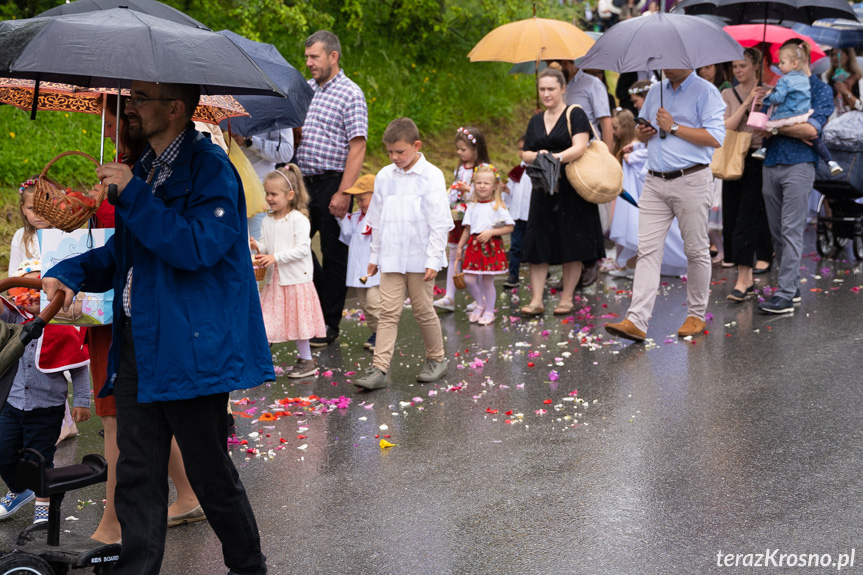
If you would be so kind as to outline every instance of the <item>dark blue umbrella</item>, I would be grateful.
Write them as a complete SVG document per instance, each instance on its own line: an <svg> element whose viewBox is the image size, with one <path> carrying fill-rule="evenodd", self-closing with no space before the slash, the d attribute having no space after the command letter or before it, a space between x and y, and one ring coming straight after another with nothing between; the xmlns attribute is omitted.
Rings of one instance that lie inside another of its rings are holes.
<svg viewBox="0 0 863 575"><path fill-rule="evenodd" d="M314 92L300 72L285 60L273 45L253 41L227 30L217 32L226 37L242 48L273 81L286 97L279 97L236 95L234 96L251 116L230 120L230 127L232 132L244 137L281 129L302 126ZM221 128L227 130L229 121L222 121Z"/></svg>
<svg viewBox="0 0 863 575"><path fill-rule="evenodd" d="M839 49L850 48L857 48L863 45L863 24L855 21L840 19L819 20L816 25L794 24L791 28L797 32L808 36L820 45L824 45Z"/></svg>
<svg viewBox="0 0 863 575"><path fill-rule="evenodd" d="M630 193L625 190L623 190L620 195L621 198L637 208L639 207L637 201L632 197Z"/></svg>

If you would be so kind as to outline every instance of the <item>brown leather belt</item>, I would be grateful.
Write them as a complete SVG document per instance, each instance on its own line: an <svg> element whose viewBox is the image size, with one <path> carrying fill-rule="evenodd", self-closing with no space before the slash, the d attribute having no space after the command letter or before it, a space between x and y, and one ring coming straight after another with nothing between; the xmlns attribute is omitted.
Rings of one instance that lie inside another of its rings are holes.
<svg viewBox="0 0 863 575"><path fill-rule="evenodd" d="M665 172L660 172L648 170L648 173L653 176L666 180L672 180L701 170L710 167L705 164L697 164L683 169Z"/></svg>

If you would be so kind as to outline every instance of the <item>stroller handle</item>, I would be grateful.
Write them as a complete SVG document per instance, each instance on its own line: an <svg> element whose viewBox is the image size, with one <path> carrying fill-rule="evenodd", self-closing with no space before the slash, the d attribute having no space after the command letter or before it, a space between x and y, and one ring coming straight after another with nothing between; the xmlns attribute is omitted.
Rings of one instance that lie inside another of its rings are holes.
<svg viewBox="0 0 863 575"><path fill-rule="evenodd" d="M0 280L0 293L12 288L21 287L38 290L42 291L42 280L37 278L27 278L12 277ZM45 309L37 316L46 324L52 320L62 307L64 300L62 293L58 293Z"/></svg>

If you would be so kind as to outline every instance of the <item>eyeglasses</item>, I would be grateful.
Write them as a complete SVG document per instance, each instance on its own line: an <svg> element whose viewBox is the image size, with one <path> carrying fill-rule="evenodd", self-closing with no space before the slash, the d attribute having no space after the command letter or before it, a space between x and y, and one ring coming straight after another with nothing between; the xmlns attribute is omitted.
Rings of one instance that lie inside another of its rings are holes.
<svg viewBox="0 0 863 575"><path fill-rule="evenodd" d="M137 108L151 101L172 101L177 99L175 98L157 98L135 97L130 97L127 101L127 105L131 105Z"/></svg>

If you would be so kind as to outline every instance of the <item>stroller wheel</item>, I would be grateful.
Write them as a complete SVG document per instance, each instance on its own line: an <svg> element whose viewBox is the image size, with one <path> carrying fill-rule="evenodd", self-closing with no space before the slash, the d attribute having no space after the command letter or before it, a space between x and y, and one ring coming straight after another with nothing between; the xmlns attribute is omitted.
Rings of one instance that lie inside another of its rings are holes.
<svg viewBox="0 0 863 575"><path fill-rule="evenodd" d="M19 552L12 552L14 553L0 557L0 575L54 575L54 571L49 564L37 556Z"/></svg>
<svg viewBox="0 0 863 575"><path fill-rule="evenodd" d="M852 246L853 251L854 255L857 260L863 260L863 236L858 235L853 237Z"/></svg>
<svg viewBox="0 0 863 575"><path fill-rule="evenodd" d="M832 231L828 228L826 228L818 232L816 240L816 250L821 257L827 257L833 253L834 247L834 237Z"/></svg>

